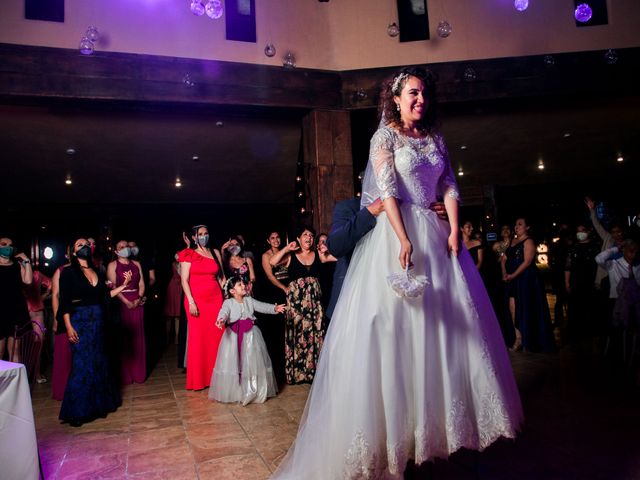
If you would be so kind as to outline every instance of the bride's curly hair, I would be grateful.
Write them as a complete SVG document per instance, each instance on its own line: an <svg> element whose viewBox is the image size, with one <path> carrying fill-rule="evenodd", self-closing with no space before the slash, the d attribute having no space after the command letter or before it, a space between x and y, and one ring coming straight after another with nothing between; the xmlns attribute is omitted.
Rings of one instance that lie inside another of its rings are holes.
<svg viewBox="0 0 640 480"><path fill-rule="evenodd" d="M392 123L400 126L404 125L393 97L399 96L408 78L412 76L418 78L423 82L425 90L425 95L428 100L426 112L418 124L419 129L425 133L431 133L437 126L437 105L436 84L434 75L429 71L419 67L405 67L392 77L383 83L380 95L379 114L381 124L388 125Z"/></svg>

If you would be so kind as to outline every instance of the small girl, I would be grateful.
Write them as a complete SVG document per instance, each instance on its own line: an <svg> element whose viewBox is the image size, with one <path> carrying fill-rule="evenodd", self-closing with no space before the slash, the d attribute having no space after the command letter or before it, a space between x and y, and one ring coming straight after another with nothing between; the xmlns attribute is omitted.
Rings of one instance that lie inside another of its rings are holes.
<svg viewBox="0 0 640 480"><path fill-rule="evenodd" d="M254 311L266 314L284 313L285 304L269 304L258 301L249 296L243 280L238 276L233 276L225 283L225 291L229 298L223 302L215 325L222 330L226 322L227 326L221 341L208 395L210 399L225 403L238 402L246 405L252 402L263 403L268 398L276 395L277 387L270 357L260 330L254 326L255 318Z"/></svg>

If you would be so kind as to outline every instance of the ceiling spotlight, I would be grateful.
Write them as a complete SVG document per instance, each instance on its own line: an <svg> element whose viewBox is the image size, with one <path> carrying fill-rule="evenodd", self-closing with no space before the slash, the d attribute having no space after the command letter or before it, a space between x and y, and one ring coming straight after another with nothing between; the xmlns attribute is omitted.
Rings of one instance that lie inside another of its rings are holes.
<svg viewBox="0 0 640 480"><path fill-rule="evenodd" d="M66 179L65 180L65 184L67 185L71 185L73 183L72 180L71 175L67 175Z"/></svg>
<svg viewBox="0 0 640 480"><path fill-rule="evenodd" d="M43 254L44 258L48 260L52 259L54 254L53 250L50 246L46 246L43 252Z"/></svg>
<svg viewBox="0 0 640 480"><path fill-rule="evenodd" d="M468 147L465 145L461 145L460 149L463 150L467 150Z"/></svg>
<svg viewBox="0 0 640 480"><path fill-rule="evenodd" d="M568 138L571 137L572 134L569 132L565 132L563 135L564 138Z"/></svg>
<svg viewBox="0 0 640 480"><path fill-rule="evenodd" d="M180 177L176 177L175 183L175 187L178 188L182 187L182 183Z"/></svg>
<svg viewBox="0 0 640 480"><path fill-rule="evenodd" d="M457 174L459 175L457 176L464 176L464 172L462 166L459 166Z"/></svg>
<svg viewBox="0 0 640 480"><path fill-rule="evenodd" d="M623 158L622 154L619 154L617 157L617 162L623 162L624 160L624 156Z"/></svg>
<svg viewBox="0 0 640 480"><path fill-rule="evenodd" d="M543 159L539 159L537 167L540 170L544 170L545 168L544 162Z"/></svg>
<svg viewBox="0 0 640 480"><path fill-rule="evenodd" d="M66 149L66 154L70 155L74 155L76 152L75 148L71 147L70 147Z"/></svg>
<svg viewBox="0 0 640 480"><path fill-rule="evenodd" d="M199 162L199 156L197 155L193 155L192 158L192 160L197 162L198 160Z"/></svg>
<svg viewBox="0 0 640 480"><path fill-rule="evenodd" d="M224 122L222 121L216 121L215 126L216 124L216 127L220 128L224 126Z"/></svg>

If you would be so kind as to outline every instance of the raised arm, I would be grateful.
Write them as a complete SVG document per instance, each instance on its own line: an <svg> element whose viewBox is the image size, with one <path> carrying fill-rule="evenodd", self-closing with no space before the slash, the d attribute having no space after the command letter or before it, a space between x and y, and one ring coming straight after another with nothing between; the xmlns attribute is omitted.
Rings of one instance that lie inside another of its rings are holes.
<svg viewBox="0 0 640 480"><path fill-rule="evenodd" d="M603 242L608 242L606 241L610 239L611 235L602 225L599 220L597 216L597 212L595 206L595 202L590 198L586 196L585 201L590 213L590 218L593 226L599 236Z"/></svg>
<svg viewBox="0 0 640 480"><path fill-rule="evenodd" d="M269 281L274 285L282 290L286 292L286 286L279 281L273 274L272 268L267 253L262 254L262 267Z"/></svg>

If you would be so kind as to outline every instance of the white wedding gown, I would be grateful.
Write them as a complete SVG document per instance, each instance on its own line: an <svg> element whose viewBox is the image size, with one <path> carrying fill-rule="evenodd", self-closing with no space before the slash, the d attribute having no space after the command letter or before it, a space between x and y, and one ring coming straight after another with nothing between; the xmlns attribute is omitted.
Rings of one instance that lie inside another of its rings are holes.
<svg viewBox="0 0 640 480"><path fill-rule="evenodd" d="M450 231L448 223L427 208L440 195L458 196L457 188L441 135L418 139L406 137L389 127L381 127L371 140L371 153L363 187L363 206L378 197L394 196L401 201L401 211L407 233L413 245L414 275L425 275L430 282L423 295L413 299L399 298L388 285L387 275L401 271L398 258L400 244L385 214L378 215L376 227L360 241L355 250L328 330L315 377L295 442L271 478L296 480L371 479L401 478L408 460L413 458L417 464L438 457L444 458L460 448L482 450L500 437L514 438L523 418L519 396L500 329L482 281L468 252L463 248L458 257L447 255L447 241Z"/></svg>

